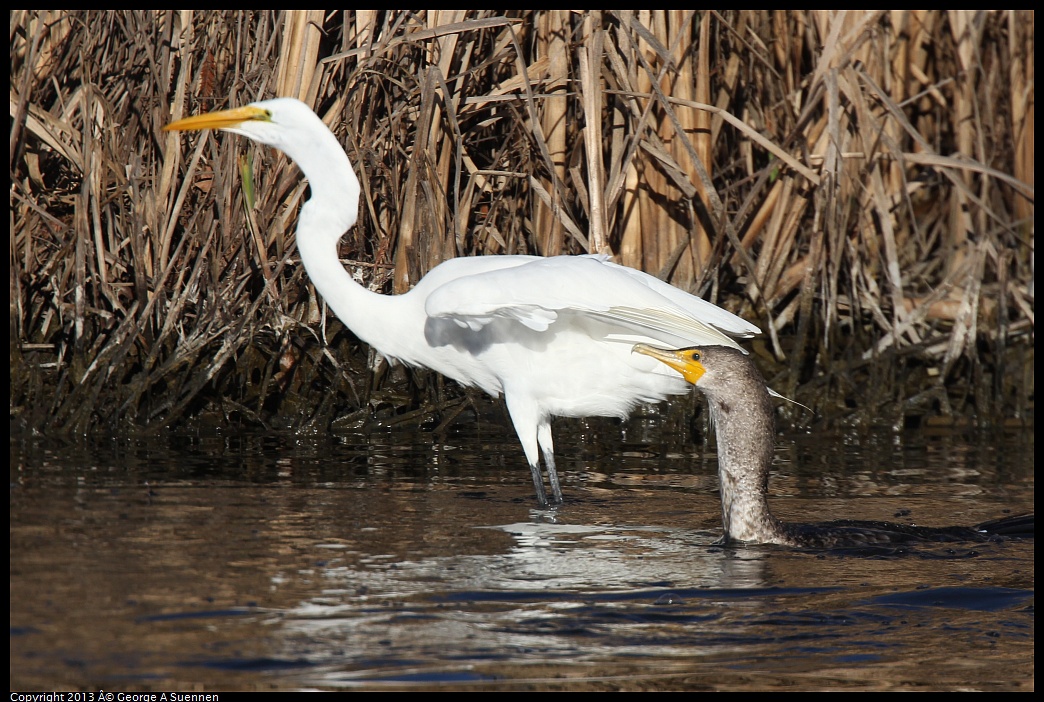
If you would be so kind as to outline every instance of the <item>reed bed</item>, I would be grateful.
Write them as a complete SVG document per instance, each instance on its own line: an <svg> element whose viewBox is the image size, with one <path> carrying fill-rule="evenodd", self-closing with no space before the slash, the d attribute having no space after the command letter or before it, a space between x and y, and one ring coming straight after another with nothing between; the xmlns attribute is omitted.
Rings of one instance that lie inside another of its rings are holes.
<svg viewBox="0 0 1044 702"><path fill-rule="evenodd" d="M280 95L298 96L323 116L352 158L364 188L359 223L342 241L343 263L375 290L401 293L439 262L455 256L605 252L757 321L767 333L762 355L773 386L830 417L896 418L933 416L1033 421L1034 12L1019 11L603 11L455 11L115 12L11 11L10 18L11 413L13 426L41 431L146 430L208 420L275 427L323 426L451 406L456 393L425 373L377 374L367 349L325 311L296 256L293 230L307 185L281 154L233 136L167 134L159 128L178 117Z"/></svg>

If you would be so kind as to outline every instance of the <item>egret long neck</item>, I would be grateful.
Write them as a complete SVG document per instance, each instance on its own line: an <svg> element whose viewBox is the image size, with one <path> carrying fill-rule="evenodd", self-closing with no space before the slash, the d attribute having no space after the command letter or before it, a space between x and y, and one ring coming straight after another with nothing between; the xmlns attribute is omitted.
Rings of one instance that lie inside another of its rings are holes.
<svg viewBox="0 0 1044 702"><path fill-rule="evenodd" d="M298 250L309 277L319 293L336 315L358 337L387 355L396 356L396 349L389 347L389 338L394 339L395 315L389 315L395 299L371 292L356 282L339 261L338 245L341 238L357 221L360 189L352 164L335 137L328 130L316 130L314 137L318 141L306 149L294 150L286 148L287 153L297 164L309 182L311 197L301 208L296 236Z"/></svg>
<svg viewBox="0 0 1044 702"><path fill-rule="evenodd" d="M750 382L745 382L741 392L735 394L728 400L709 393L707 397L713 422L716 428L719 468L719 476L725 541L769 542L781 532L781 524L770 514L766 498L769 472L773 455L774 427L771 401L764 385L755 378Z"/></svg>
<svg viewBox="0 0 1044 702"><path fill-rule="evenodd" d="M386 355L400 357L389 345L389 331L397 326L396 322L406 322L393 312L395 298L371 292L355 281L339 260L338 242L345 230L334 231L340 227L340 222L330 220L315 196L302 207L297 234L297 247L311 282L335 315L358 337Z"/></svg>

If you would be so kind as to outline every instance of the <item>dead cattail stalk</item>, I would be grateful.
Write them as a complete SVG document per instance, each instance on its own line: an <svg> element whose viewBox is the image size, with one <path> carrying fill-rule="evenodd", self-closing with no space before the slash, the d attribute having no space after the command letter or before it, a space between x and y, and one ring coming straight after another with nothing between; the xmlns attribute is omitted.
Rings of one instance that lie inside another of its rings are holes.
<svg viewBox="0 0 1044 702"><path fill-rule="evenodd" d="M1032 407L1032 376L1020 370L1033 349L1034 39L1032 11L387 11L185 12L13 11L10 17L10 283L12 416L29 428L81 431L100 425L151 428L209 415L260 424L279 414L326 426L340 413L366 410L367 389L404 380L371 379L364 350L324 309L297 260L293 230L308 187L282 154L226 135L164 135L161 125L185 114L291 93L311 103L351 155L363 189L360 222L343 240L341 259L375 290L404 290L438 262L456 255L605 251L759 320L783 364L774 370L776 387L850 392L875 358L913 365L911 387L880 392L947 401L922 411L967 411L997 418ZM997 378L993 398L959 388L971 369ZM809 369L838 374L845 382L814 384ZM861 398L822 396L812 404L846 406ZM396 402L417 402L416 393L401 387Z"/></svg>

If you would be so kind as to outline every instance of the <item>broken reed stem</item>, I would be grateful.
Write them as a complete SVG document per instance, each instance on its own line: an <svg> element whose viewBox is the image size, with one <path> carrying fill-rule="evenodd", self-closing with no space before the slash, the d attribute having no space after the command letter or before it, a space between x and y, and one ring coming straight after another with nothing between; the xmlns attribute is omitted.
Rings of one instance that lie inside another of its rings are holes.
<svg viewBox="0 0 1044 702"><path fill-rule="evenodd" d="M826 374L851 372L833 358L916 355L927 372L907 380L926 387L989 374L1014 347L1033 343L1033 12L819 11L549 11L118 12L14 11L11 17L11 344L13 416L41 429L85 431L96 425L165 426L208 414L254 422L282 413L320 424L366 401L354 383L365 370L358 343L326 315L296 256L292 233L307 187L285 156L226 135L166 135L158 129L177 116L294 94L315 107L354 160L363 190L359 224L344 238L341 255L378 290L402 292L442 260L459 255L604 251L761 322L778 356L815 354ZM1026 406L1034 388L996 376L990 408L979 407L983 393L954 390L949 409L1003 416ZM806 403L842 406L846 383L810 383L828 394ZM799 389L809 378L798 365L779 386ZM881 389L884 404L904 390ZM244 196L252 179L256 202Z"/></svg>

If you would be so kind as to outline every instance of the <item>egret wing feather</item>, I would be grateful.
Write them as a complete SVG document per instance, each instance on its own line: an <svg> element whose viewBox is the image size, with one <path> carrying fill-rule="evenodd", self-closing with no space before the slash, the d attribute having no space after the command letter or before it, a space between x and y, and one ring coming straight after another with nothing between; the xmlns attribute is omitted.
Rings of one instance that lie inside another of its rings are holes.
<svg viewBox="0 0 1044 702"><path fill-rule="evenodd" d="M668 309L651 310L622 307L614 307L604 316L620 325L642 332L648 336L668 344L675 343L672 339L679 339L683 345L720 345L741 348L732 338L711 324L707 324L687 314L680 314Z"/></svg>
<svg viewBox="0 0 1044 702"><path fill-rule="evenodd" d="M729 335L748 336L759 332L758 328L732 314L645 274L609 262L607 256L536 258L513 267L485 271L449 280L429 293L425 305L428 317L453 319L457 325L475 331L497 319L512 319L535 331L544 332L564 313L600 321L620 330L620 340L657 340L667 343L714 344L740 348ZM705 314L704 307L714 311Z"/></svg>
<svg viewBox="0 0 1044 702"><path fill-rule="evenodd" d="M685 292L647 273L611 262L606 260L605 265L637 280L684 309L695 319L701 320L731 336L742 338L750 338L761 334L760 328L744 319L696 296Z"/></svg>

